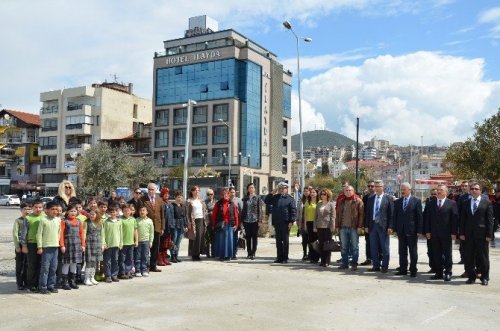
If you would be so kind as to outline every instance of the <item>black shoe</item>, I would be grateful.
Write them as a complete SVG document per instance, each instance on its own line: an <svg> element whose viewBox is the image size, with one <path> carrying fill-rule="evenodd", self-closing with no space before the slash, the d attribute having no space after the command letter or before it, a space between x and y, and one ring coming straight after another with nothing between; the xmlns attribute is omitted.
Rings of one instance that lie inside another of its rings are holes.
<svg viewBox="0 0 500 331"><path fill-rule="evenodd" d="M382 270L379 268L373 268L373 267L366 270L369 272L378 272Z"/></svg>
<svg viewBox="0 0 500 331"><path fill-rule="evenodd" d="M368 259L366 260L359 265L364 266L371 265L372 263L371 259Z"/></svg>
<svg viewBox="0 0 500 331"><path fill-rule="evenodd" d="M394 274L400 276L404 275L407 275L408 273L407 271L400 270Z"/></svg>
<svg viewBox="0 0 500 331"><path fill-rule="evenodd" d="M451 281L451 275L450 273L446 273L444 276L444 281Z"/></svg>
<svg viewBox="0 0 500 331"><path fill-rule="evenodd" d="M475 278L471 278L469 279L464 283L469 284L474 284L476 280Z"/></svg>
<svg viewBox="0 0 500 331"><path fill-rule="evenodd" d="M250 258L252 261L253 259L254 261L255 255L251 255Z"/></svg>
<svg viewBox="0 0 500 331"><path fill-rule="evenodd" d="M348 266L346 265L341 265L337 267L337 269L344 270L344 269L348 269Z"/></svg>
<svg viewBox="0 0 500 331"><path fill-rule="evenodd" d="M248 254L246 258L247 259L251 259L251 254Z"/></svg>
<svg viewBox="0 0 500 331"><path fill-rule="evenodd" d="M280 263L285 264L289 263L288 262L288 260L284 260Z"/></svg>
<svg viewBox="0 0 500 331"><path fill-rule="evenodd" d="M235 260L239 259L235 256L231 257L231 260Z"/></svg>
<svg viewBox="0 0 500 331"><path fill-rule="evenodd" d="M431 274L435 274L436 272L432 267L427 273Z"/></svg>
<svg viewBox="0 0 500 331"><path fill-rule="evenodd" d="M176 261L175 258L172 258L170 262L173 263L177 263L177 259Z"/></svg>
<svg viewBox="0 0 500 331"><path fill-rule="evenodd" d="M52 293L58 293L58 289L54 288L49 288L48 291Z"/></svg>
<svg viewBox="0 0 500 331"><path fill-rule="evenodd" d="M342 261L342 259L339 259L335 262L337 263L341 263ZM316 260L316 262L317 262L317 261Z"/></svg>
<svg viewBox="0 0 500 331"><path fill-rule="evenodd" d="M40 289L39 293L45 295L50 294L50 292L46 289L42 289L44 288Z"/></svg>
<svg viewBox="0 0 500 331"><path fill-rule="evenodd" d="M417 277L417 272L416 271L412 271L410 274L410 277L414 278Z"/></svg>
<svg viewBox="0 0 500 331"><path fill-rule="evenodd" d="M386 267L382 267L381 269L381 273L387 273L388 272L388 268Z"/></svg>
<svg viewBox="0 0 500 331"><path fill-rule="evenodd" d="M309 259L307 254L304 254L302 260L303 261L305 261Z"/></svg>
<svg viewBox="0 0 500 331"><path fill-rule="evenodd" d="M275 261L274 259L274 263L281 263L284 261L280 259L276 259Z"/></svg>
<svg viewBox="0 0 500 331"><path fill-rule="evenodd" d="M441 274L436 274L432 276L429 278L432 280L438 280L443 279L443 275Z"/></svg>
<svg viewBox="0 0 500 331"><path fill-rule="evenodd" d="M21 285L22 286L18 286L17 289L20 291L22 291L26 289L25 287Z"/></svg>
<svg viewBox="0 0 500 331"><path fill-rule="evenodd" d="M481 285L486 286L488 285L488 280L486 279L482 279L481 281Z"/></svg>
<svg viewBox="0 0 500 331"><path fill-rule="evenodd" d="M119 282L119 279L116 277L111 277L112 282Z"/></svg>
<svg viewBox="0 0 500 331"><path fill-rule="evenodd" d="M400 267L397 267L396 270L397 271L399 272L400 271Z"/></svg>
<svg viewBox="0 0 500 331"><path fill-rule="evenodd" d="M34 293L38 293L39 291L40 290L36 287L31 287L30 290L30 292Z"/></svg>

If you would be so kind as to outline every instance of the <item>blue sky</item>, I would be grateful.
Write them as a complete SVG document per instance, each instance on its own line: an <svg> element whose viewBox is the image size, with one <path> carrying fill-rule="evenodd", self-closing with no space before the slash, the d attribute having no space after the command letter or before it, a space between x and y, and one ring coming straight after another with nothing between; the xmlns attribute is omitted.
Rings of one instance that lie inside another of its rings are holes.
<svg viewBox="0 0 500 331"><path fill-rule="evenodd" d="M437 0L433 1L379 0L225 1L221 0L176 2L166 1L56 1L3 0L0 4L0 15L3 25L0 35L0 104L6 108L36 113L40 107L39 92L88 84L111 79L115 73L120 81L134 83L136 94L150 99L152 95L152 52L162 50L162 41L182 37L190 16L206 14L217 20L221 29L232 28L274 52L285 67L296 72L295 39L282 26L282 20L289 19L300 36L313 38L313 43L301 44L302 105L305 131L326 128L354 138L355 117L361 118L360 140L368 140L375 136L399 144L419 144L422 135L426 144L446 145L472 135L474 123L494 114L500 106L500 4L496 1ZM293 131L298 131L298 99L295 79L292 99Z"/></svg>

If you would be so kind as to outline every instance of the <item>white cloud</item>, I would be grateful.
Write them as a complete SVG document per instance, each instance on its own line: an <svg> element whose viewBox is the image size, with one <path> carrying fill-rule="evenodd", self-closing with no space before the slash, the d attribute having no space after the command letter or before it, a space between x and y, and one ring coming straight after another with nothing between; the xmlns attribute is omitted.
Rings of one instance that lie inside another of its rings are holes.
<svg viewBox="0 0 500 331"><path fill-rule="evenodd" d="M421 135L429 143L447 144L464 139L472 135L474 122L480 121L496 112L500 102L500 81L487 81L483 78L485 62L481 59L467 59L428 52L418 52L396 57L387 55L369 59L358 67L353 66L335 67L302 83L302 95L315 109L323 114L328 120L326 124L329 128L350 137L355 137L355 119L360 116L360 141L368 140L375 136L399 144L419 144Z"/></svg>
<svg viewBox="0 0 500 331"><path fill-rule="evenodd" d="M322 130L326 129L325 119L322 114L315 110L313 106L302 98L302 121L303 119L302 128L303 132L311 131L316 130ZM292 124L291 131L292 135L299 133L299 101L298 94L294 92L292 94Z"/></svg>
<svg viewBox="0 0 500 331"><path fill-rule="evenodd" d="M482 24L485 24L492 25L491 31L491 35L490 36L496 39L500 38L500 7L495 7L481 13L478 18L478 22Z"/></svg>
<svg viewBox="0 0 500 331"><path fill-rule="evenodd" d="M367 51L366 47L362 49L356 49L351 51L335 54L328 54L316 56L300 56L300 66L301 70L309 70L314 71L327 69L342 63L356 61L369 57L363 53ZM296 72L297 64L297 58L296 57L292 58L281 60L281 62L285 68L290 70L294 73ZM303 48L308 47L304 45Z"/></svg>

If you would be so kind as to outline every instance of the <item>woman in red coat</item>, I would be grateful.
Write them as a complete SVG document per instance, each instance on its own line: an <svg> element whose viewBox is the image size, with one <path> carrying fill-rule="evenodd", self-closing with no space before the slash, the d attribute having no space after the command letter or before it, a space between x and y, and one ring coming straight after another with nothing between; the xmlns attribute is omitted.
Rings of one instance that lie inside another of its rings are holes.
<svg viewBox="0 0 500 331"><path fill-rule="evenodd" d="M231 257L235 255L233 251L233 237L235 230L239 227L238 206L232 202L229 197L229 189L224 189L221 199L215 204L212 215L211 221L211 225L215 232L215 257L218 257L222 261L229 261Z"/></svg>

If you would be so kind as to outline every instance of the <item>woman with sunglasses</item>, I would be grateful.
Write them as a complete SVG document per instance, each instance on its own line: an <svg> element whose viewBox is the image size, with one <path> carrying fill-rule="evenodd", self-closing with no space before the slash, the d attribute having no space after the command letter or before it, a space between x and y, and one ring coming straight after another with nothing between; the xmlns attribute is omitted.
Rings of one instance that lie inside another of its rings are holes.
<svg viewBox="0 0 500 331"><path fill-rule="evenodd" d="M141 215L139 215L139 210L142 205L143 207L143 202L141 198L142 198L143 193L140 188L135 188L134 191L132 199L131 199L126 203L131 204L134 206L134 217L137 218Z"/></svg>
<svg viewBox="0 0 500 331"><path fill-rule="evenodd" d="M70 181L66 180L63 180L59 185L58 192L58 196L54 197L53 201L59 204L63 209L64 212L67 208L69 203L70 198L75 197L76 197L76 191L73 185Z"/></svg>

